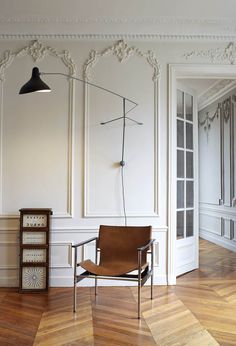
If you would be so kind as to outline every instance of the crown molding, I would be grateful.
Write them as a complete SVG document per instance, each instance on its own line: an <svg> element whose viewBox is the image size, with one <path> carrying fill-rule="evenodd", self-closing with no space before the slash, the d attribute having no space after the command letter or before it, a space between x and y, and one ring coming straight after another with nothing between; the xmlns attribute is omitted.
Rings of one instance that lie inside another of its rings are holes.
<svg viewBox="0 0 236 346"><path fill-rule="evenodd" d="M198 100L198 107L199 111L200 111L206 107L219 99L232 90L236 88L236 81L231 79L221 79L223 80L218 80L214 85L207 89L203 94L199 95Z"/></svg>
<svg viewBox="0 0 236 346"><path fill-rule="evenodd" d="M42 24L49 23L56 24L54 23L67 24L88 24L99 23L103 24L108 25L112 23L117 24L150 24L187 25L218 25L222 26L225 30L229 30L236 29L236 20L228 18L204 18L184 17L166 16L152 17L154 16L144 17L141 16L137 17L79 17L55 16L11 16L7 17L3 16L0 16L0 24L3 23L3 24L8 23L10 24L15 23L20 23L24 24L31 23L31 24L42 23Z"/></svg>
<svg viewBox="0 0 236 346"><path fill-rule="evenodd" d="M130 40L135 41L139 40L148 41L207 41L217 41L221 42L230 41L236 41L236 35L225 35L203 34L134 34L97 34L93 33L89 34L79 34L75 33L67 34L56 34L52 33L42 34L30 34L24 33L18 34L6 33L2 33L0 36L0 40L83 40L122 40ZM190 52L186 58L187 60L194 56L195 52Z"/></svg>
<svg viewBox="0 0 236 346"><path fill-rule="evenodd" d="M236 38L236 20L229 18L193 18L162 16L156 16L144 17L140 16L120 17L101 17L51 16L0 16L0 39L70 39L77 40L100 39L105 40L109 39L114 40L124 39L139 40L221 40L234 41Z"/></svg>

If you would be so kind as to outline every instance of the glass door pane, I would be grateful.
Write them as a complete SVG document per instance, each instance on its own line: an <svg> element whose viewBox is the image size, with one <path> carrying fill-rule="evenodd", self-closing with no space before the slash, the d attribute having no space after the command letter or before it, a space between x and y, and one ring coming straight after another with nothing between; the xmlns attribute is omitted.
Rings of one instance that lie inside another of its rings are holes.
<svg viewBox="0 0 236 346"><path fill-rule="evenodd" d="M194 234L194 158L193 135L193 96L187 93L177 90L177 120L176 118L177 132L176 154L177 162L176 166L177 172L177 182L176 180L177 194L176 198L177 204L176 219L177 229L176 231L177 239L181 239L193 236Z"/></svg>

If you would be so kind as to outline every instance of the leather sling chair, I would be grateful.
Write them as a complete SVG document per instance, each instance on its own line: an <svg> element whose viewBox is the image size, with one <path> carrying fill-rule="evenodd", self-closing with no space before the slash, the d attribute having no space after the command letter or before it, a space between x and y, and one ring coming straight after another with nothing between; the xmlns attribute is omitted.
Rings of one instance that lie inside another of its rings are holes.
<svg viewBox="0 0 236 346"><path fill-rule="evenodd" d="M150 276L151 278L151 300L153 296L153 244L155 240L150 238L152 230L150 226L141 227L137 226L107 226L101 225L99 231L99 236L79 243L72 246L75 250L74 255L74 288L73 311L76 312L76 287L77 283L85 278L95 278L95 296L97 293L97 279L120 280L136 281L138 284L138 318L140 318L141 312L141 285L142 287ZM88 259L79 263L77 262L78 248L93 241L96 241L95 254L95 263ZM77 274L77 268L80 267L85 270L82 274ZM151 254L151 266L147 261L147 253ZM100 254L99 264L97 264L99 252ZM134 273L130 272L137 271Z"/></svg>

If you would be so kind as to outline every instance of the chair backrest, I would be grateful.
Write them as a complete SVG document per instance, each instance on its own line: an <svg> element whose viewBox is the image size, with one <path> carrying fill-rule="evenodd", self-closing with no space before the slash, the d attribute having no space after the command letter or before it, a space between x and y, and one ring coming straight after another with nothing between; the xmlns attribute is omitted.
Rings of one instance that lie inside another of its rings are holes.
<svg viewBox="0 0 236 346"><path fill-rule="evenodd" d="M151 234L152 230L151 226L109 226L101 225L99 231L98 246L100 249L100 265L105 265L118 262L122 262L137 263L137 248L146 245L151 239ZM142 258L142 264L146 263L146 251L144 250Z"/></svg>

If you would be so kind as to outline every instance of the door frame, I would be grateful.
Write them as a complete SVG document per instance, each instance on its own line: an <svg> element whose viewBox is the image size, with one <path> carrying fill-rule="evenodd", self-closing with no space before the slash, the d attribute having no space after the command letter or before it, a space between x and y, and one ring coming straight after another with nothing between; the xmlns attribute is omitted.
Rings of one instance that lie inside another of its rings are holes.
<svg viewBox="0 0 236 346"><path fill-rule="evenodd" d="M177 79L185 78L208 79L236 79L236 66L232 65L220 65L198 64L169 64L168 67L168 242L167 247L168 255L167 278L168 285L176 285L176 271L175 267L176 259L176 247L177 243L176 238L176 142L175 140L176 136L175 132L176 108L176 101Z"/></svg>

